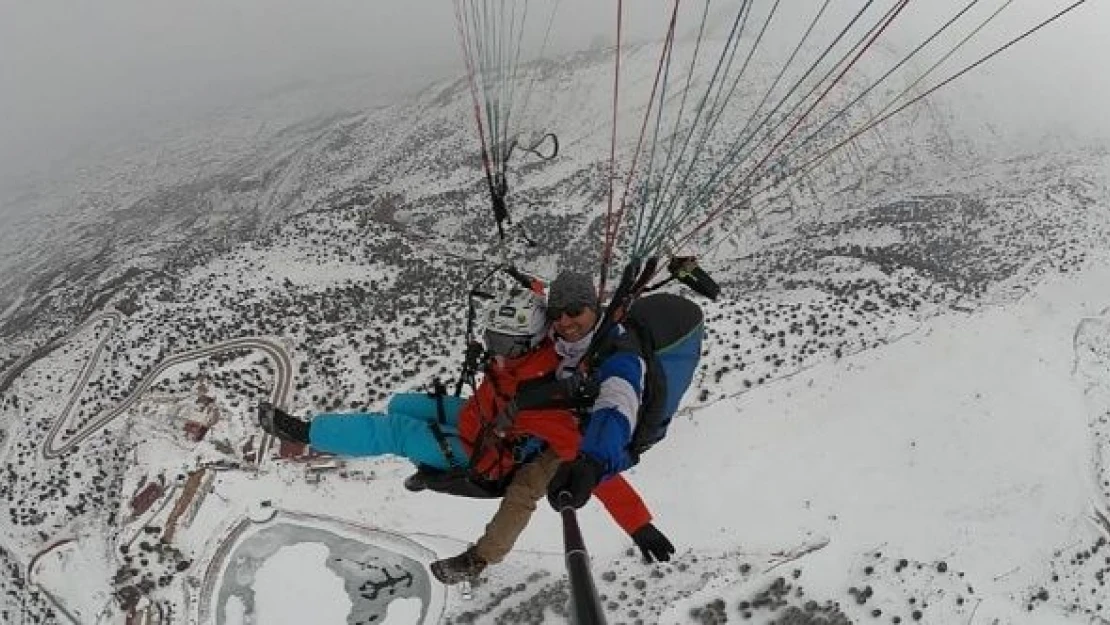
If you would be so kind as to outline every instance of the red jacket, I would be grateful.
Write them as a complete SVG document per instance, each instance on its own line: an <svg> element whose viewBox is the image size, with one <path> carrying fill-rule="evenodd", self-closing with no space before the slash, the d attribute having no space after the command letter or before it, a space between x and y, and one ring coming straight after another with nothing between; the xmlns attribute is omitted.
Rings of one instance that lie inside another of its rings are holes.
<svg viewBox="0 0 1110 625"><path fill-rule="evenodd" d="M563 460L572 460L577 456L581 439L577 420L571 411L564 409L530 409L518 411L506 430L500 436L493 431L498 416L516 393L521 383L549 376L557 369L560 359L550 339L546 339L538 348L519 358L492 364L473 395L464 405L459 416L459 431L461 439L472 459L477 449L480 456L473 461L474 470L492 479L507 477L514 467L513 447L525 437L534 436L544 441ZM594 493L621 527L630 534L649 522L652 517L641 497L619 474L598 485Z"/></svg>
<svg viewBox="0 0 1110 625"><path fill-rule="evenodd" d="M476 470L480 473L494 479L506 476L515 467L511 448L523 438L531 435L546 441L561 459L573 459L577 454L580 437L574 415L567 410L555 409L519 410L508 428L499 435L493 431L498 417L515 394L520 383L548 377L558 368L559 358L552 341L546 340L538 348L519 358L491 364L475 392L464 405L459 416L459 434ZM473 457L477 450L479 457Z"/></svg>

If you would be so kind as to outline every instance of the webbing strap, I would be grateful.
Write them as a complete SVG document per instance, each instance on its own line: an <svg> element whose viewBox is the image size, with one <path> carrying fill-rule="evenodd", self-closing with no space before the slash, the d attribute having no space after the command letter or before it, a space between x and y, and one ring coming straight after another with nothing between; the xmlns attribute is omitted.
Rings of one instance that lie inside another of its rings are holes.
<svg viewBox="0 0 1110 625"><path fill-rule="evenodd" d="M437 420L440 425L446 425L447 421L446 412L443 399L447 392L446 386L444 384L440 379L436 378L433 383L433 396L436 400Z"/></svg>
<svg viewBox="0 0 1110 625"><path fill-rule="evenodd" d="M429 422L429 427L448 463L453 469L462 469L463 467L459 462L452 449L445 433L438 422Z"/></svg>
<svg viewBox="0 0 1110 625"><path fill-rule="evenodd" d="M445 385L440 379L436 378L433 383L433 396L436 402L437 421L429 422L430 429L449 465L453 468L458 469L463 468L456 457L444 432L442 426L447 425L447 418L444 400L447 390Z"/></svg>

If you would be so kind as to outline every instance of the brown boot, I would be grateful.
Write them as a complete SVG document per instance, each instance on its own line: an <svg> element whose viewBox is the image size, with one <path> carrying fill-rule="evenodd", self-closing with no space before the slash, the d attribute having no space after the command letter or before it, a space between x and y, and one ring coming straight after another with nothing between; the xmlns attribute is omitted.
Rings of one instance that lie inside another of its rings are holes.
<svg viewBox="0 0 1110 625"><path fill-rule="evenodd" d="M453 585L461 582L475 579L487 566L487 562L476 553L475 547L472 546L462 553L456 556L436 561L431 564L430 568L435 578L445 585Z"/></svg>

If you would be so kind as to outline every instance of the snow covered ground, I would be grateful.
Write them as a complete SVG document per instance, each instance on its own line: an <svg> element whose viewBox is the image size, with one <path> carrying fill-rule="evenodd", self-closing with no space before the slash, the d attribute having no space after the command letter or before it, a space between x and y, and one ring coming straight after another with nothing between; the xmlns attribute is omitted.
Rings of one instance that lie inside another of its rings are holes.
<svg viewBox="0 0 1110 625"><path fill-rule="evenodd" d="M1108 510L1103 446L1110 431L1110 257L1101 256L1076 273L1050 277L1022 298L969 312L935 316L889 344L805 369L790 377L686 412L674 425L668 438L629 473L656 515L656 523L680 548L676 561L646 566L628 551L631 544L597 505L589 504L579 515L611 622L710 623L716 613L755 624L785 618L790 606L813 615L844 615L850 622L997 623L1089 623L1108 615L1102 604L1107 528L1095 521L1094 510ZM275 507L341 519L356 519L378 530L405 536L424 547L416 556L423 561L457 552L478 535L494 504L405 492L398 483L408 468L399 460L369 461L377 477L355 485L330 475L308 489L287 466L275 465L251 481L220 478L212 492L231 509L266 500ZM464 601L456 589L448 590L439 614L456 622L482 622L496 614L509 614L507 622L530 622L526 615L546 612L552 619L565 595L559 516L542 505L515 553ZM258 623L348 623L340 578L324 566L323 545L308 539L278 548L255 575L253 612ZM61 594L67 580L103 575L103 563L75 560L54 569L44 558L35 581ZM423 606L399 598L384 623L417 623ZM222 623L247 623L230 612Z"/></svg>
<svg viewBox="0 0 1110 625"><path fill-rule="evenodd" d="M663 572L648 588L631 588L610 619L634 623L635 598L647 598L641 615L656 614L660 623L686 623L721 599L732 621L780 576L821 606L833 601L852 622L863 622L880 610L882 622L969 623L1086 623L1106 613L1101 607L1103 564L1076 565L1077 555L1105 547L1108 529L1095 523L1093 509L1106 510L1106 488L1098 483L1110 392L1110 358L1092 356L1089 341L1110 342L1110 258L1101 258L1077 274L1051 278L1020 300L973 313L938 316L887 346L817 366L769 386L689 412L674 425L669 438L629 474L655 511L657 524L679 545L679 558L672 564L642 565L625 552L631 543L593 503L579 514L602 592L616 601L620 581ZM446 556L477 535L492 506L438 496L398 493L396 484L380 483L353 507L334 499L324 503L330 515L364 517L380 527L421 537ZM472 601L462 601L454 590L446 613L456 617L525 576L550 571L549 582L559 579L561 535L557 514L542 507L516 551ZM325 587L335 582L307 574L314 557L284 567L285 586L301 589L292 605L281 594L259 597L261 615L271 602L299 618L279 622L347 622ZM803 545L824 546L783 565L784 554ZM690 577L704 576L703 588L690 588ZM762 622L759 608L749 608L753 622ZM789 602L802 607L804 600L788 593Z"/></svg>
<svg viewBox="0 0 1110 625"><path fill-rule="evenodd" d="M1105 257L1077 275L1052 278L1021 300L972 313L938 316L895 343L805 371L791 378L697 411L674 425L670 437L630 473L657 515L657 523L680 547L678 563L653 567L668 570L687 565L712 575L709 585L673 603L652 601L661 622L689 623L694 610L723 598L730 621L779 575L817 602L836 601L852 622L864 622L880 609L884 622L911 622L917 609L924 623L1087 623L1105 617L1102 554L1084 567L1082 553L1098 553L1110 531L1094 522L1093 508L1106 510L1107 488L1099 485L1101 440L1105 437L1110 360L1087 358L1077 367L1076 329L1088 318L1105 318L1110 309L1110 265ZM617 532L600 509L591 505L580 516L598 572L617 566L643 576L648 569L621 555L630 542ZM530 526L522 548L542 552L559 551L558 517L548 509ZM827 540L829 544L783 567L760 566L774 553ZM669 573L647 592L650 597L680 593L667 589ZM867 587L875 592L859 603L849 589ZM623 605L611 620L635 621Z"/></svg>

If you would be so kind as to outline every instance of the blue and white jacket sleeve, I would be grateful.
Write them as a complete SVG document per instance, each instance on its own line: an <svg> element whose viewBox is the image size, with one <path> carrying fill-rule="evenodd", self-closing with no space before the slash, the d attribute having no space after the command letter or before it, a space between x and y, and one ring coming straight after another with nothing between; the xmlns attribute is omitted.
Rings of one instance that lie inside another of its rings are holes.
<svg viewBox="0 0 1110 625"><path fill-rule="evenodd" d="M617 351L603 361L598 370L599 394L592 407L581 445L581 452L600 462L604 470L604 477L610 477L632 466L633 460L628 450L639 410L645 383L646 363L637 353L629 351Z"/></svg>

